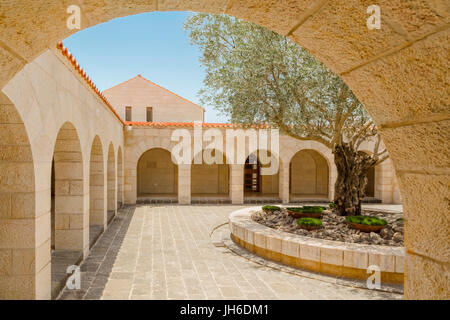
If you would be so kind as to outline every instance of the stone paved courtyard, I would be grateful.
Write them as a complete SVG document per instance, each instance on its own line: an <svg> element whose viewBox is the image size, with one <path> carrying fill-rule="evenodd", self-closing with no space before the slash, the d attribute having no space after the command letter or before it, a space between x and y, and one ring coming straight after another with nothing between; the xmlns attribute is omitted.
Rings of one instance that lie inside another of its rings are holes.
<svg viewBox="0 0 450 320"><path fill-rule="evenodd" d="M121 209L114 220L92 249L90 254L81 267L82 290L74 291L65 289L59 299L296 299L400 299L402 295L348 287L286 273L256 264L230 252L227 248L214 246L211 241L210 234L214 227L226 222L230 212L244 207L227 205L221 206L193 205L189 206L171 205L143 205ZM386 206L397 211L400 206Z"/></svg>

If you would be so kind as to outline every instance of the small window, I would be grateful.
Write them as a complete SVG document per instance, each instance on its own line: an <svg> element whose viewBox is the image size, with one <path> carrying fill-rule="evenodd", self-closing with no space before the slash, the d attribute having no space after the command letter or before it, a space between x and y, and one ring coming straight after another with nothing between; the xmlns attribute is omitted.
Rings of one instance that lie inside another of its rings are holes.
<svg viewBox="0 0 450 320"><path fill-rule="evenodd" d="M132 107L130 106L126 106L125 119L127 121L132 121Z"/></svg>
<svg viewBox="0 0 450 320"><path fill-rule="evenodd" d="M152 107L147 107L147 122L152 122L153 120L153 112Z"/></svg>

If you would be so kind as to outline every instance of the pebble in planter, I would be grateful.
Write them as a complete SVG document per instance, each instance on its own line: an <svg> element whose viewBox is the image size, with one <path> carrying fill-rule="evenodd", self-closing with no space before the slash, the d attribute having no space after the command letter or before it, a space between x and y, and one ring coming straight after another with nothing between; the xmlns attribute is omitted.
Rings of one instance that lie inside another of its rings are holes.
<svg viewBox="0 0 450 320"><path fill-rule="evenodd" d="M384 228L386 227L387 223L387 221L374 216L347 216L346 219L347 224L352 228L365 232L369 233L372 232L379 232Z"/></svg>

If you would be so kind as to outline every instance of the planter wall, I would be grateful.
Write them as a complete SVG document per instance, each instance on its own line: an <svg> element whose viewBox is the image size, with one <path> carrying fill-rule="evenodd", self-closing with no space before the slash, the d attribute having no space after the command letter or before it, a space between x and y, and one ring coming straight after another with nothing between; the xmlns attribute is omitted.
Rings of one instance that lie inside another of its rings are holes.
<svg viewBox="0 0 450 320"><path fill-rule="evenodd" d="M267 227L256 222L251 219L251 213L260 209L260 207L253 207L234 211L229 218L229 226L233 240L241 246L258 255L290 266L311 271L345 278L366 280L370 275L367 271L368 266L375 265L380 266L381 276L381 283L403 283L404 261L404 248L397 248L385 246L366 245L340 242L307 237L284 232Z"/></svg>

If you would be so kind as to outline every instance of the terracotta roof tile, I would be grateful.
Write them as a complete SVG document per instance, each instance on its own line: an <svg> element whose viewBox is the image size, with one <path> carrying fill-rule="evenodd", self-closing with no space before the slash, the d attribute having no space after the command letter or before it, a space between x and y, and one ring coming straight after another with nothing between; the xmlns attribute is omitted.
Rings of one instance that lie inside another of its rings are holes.
<svg viewBox="0 0 450 320"><path fill-rule="evenodd" d="M157 128L168 127L191 127L195 126L193 122L144 122L130 121L126 121L125 124L126 126L145 127L153 127ZM243 126L238 124L228 123L201 123L202 127L211 128L238 128ZM269 128L269 125L256 125L252 128Z"/></svg>

